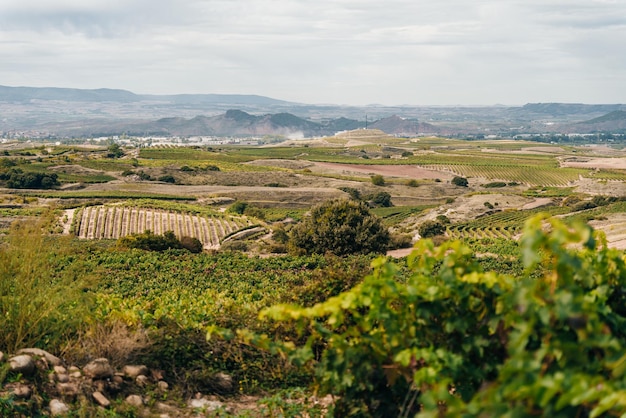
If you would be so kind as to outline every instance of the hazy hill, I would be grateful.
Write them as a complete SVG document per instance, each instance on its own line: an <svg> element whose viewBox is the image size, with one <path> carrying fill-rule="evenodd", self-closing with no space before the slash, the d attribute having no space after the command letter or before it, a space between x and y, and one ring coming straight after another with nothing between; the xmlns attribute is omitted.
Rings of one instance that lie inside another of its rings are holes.
<svg viewBox="0 0 626 418"><path fill-rule="evenodd" d="M580 131L589 132L611 132L615 133L622 132L626 132L626 110L616 110L602 116L577 124L576 126Z"/></svg>
<svg viewBox="0 0 626 418"><path fill-rule="evenodd" d="M614 112L626 111L626 104L532 103L521 106L390 106L378 105L362 106L312 105L290 102L257 95L211 94L143 95L124 90L15 87L0 86L0 134L11 137L24 135L33 138L64 136L96 136L122 133L162 135L288 135L321 136L364 127L366 115L371 122L367 125L390 134L403 135L425 134L471 136L484 135L498 135L507 137L519 134L609 132L620 133L625 131L618 112L614 120L597 119Z"/></svg>
<svg viewBox="0 0 626 418"><path fill-rule="evenodd" d="M106 89L97 89L93 90L62 88L52 88L14 87L0 86L0 101L11 102L26 102L34 100L59 101L82 102L101 102L105 101L120 102L127 102L140 101L142 97L126 90Z"/></svg>
<svg viewBox="0 0 626 418"><path fill-rule="evenodd" d="M163 118L153 121L119 121L115 123L108 123L104 122L88 124L55 124L54 129L62 134L74 136L81 135L113 135L125 133L132 135L200 136L249 136L280 135L289 136L294 135L311 137L315 136L332 135L338 131L349 129L355 129L362 126L361 122L344 118L314 122L285 112L258 116L250 114L241 110L232 109L223 114L212 116L197 116L189 119L180 117L171 117Z"/></svg>
<svg viewBox="0 0 626 418"><path fill-rule="evenodd" d="M144 101L149 102L164 102L176 105L185 104L195 105L208 104L237 104L260 105L280 105L289 104L290 102L257 95L219 94L191 94L169 95L139 95L126 90L112 89L79 89L47 87L43 88L31 87L16 87L0 86L0 102L26 102L34 100L81 102L119 102L123 103Z"/></svg>
<svg viewBox="0 0 626 418"><path fill-rule="evenodd" d="M531 103L522 106L521 110L524 112L547 115L555 117L577 115L588 115L596 113L602 114L626 108L626 106L619 104L592 104L594 105L575 103Z"/></svg>

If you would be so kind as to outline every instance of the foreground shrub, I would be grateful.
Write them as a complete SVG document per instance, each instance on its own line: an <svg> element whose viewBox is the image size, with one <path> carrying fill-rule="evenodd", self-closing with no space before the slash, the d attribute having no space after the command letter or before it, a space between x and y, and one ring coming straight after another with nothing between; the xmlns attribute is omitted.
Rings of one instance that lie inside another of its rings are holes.
<svg viewBox="0 0 626 418"><path fill-rule="evenodd" d="M365 203L346 200L333 200L313 207L309 216L291 229L289 244L293 251L308 254L322 254L328 252L338 255L344 255L357 253L384 252L388 247L390 237L380 218L372 214Z"/></svg>
<svg viewBox="0 0 626 418"><path fill-rule="evenodd" d="M470 249L459 242L449 242L436 248L430 240L419 240L416 250L408 259L409 277L404 279L398 266L381 258L373 263L375 272L350 290L309 308L281 305L264 311L261 317L289 323L295 321L300 331L310 335L306 342L297 346L292 342L274 344L266 336L254 337L257 344L286 354L296 364L313 366L320 392L338 395L334 411L337 416L474 416L622 416L626 411L626 269L623 253L608 248L588 226L569 227L557 220L539 217L529 220L522 241L522 256L528 272L520 278L482 271ZM529 277L539 264L547 274L539 280ZM546 223L550 223L551 233L543 232Z"/></svg>
<svg viewBox="0 0 626 418"><path fill-rule="evenodd" d="M72 263L62 256L66 241L58 237L52 238L44 235L43 230L48 225L42 221L38 223L22 223L14 224L0 249L0 351L14 353L18 349L26 347L37 347L55 351L69 339L76 335L90 314L91 301L86 289L89 284L88 274L80 268L80 263Z"/></svg>

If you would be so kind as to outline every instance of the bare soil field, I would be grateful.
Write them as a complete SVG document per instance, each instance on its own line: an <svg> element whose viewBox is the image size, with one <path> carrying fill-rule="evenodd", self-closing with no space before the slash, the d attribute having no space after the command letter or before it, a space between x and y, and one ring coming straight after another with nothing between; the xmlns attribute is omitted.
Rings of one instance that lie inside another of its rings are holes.
<svg viewBox="0 0 626 418"><path fill-rule="evenodd" d="M526 147L520 150L506 150L491 148L482 148L481 151L487 153L510 154L536 154L540 155L551 154L561 154L566 152L563 148L559 147L553 147L547 146L543 147L537 146L539 147Z"/></svg>
<svg viewBox="0 0 626 418"><path fill-rule="evenodd" d="M261 166L282 168L296 170L300 170L314 166L314 163L308 161L300 160L276 159L259 159L257 160L251 161L243 164L254 166Z"/></svg>
<svg viewBox="0 0 626 418"><path fill-rule="evenodd" d="M588 223L595 229L603 231L605 233L609 247L621 250L626 249L626 213L618 213L616 214L608 214L606 220L593 220Z"/></svg>
<svg viewBox="0 0 626 418"><path fill-rule="evenodd" d="M427 169L414 165L367 165L345 164L320 162L316 162L314 166L310 168L312 172L328 173L332 173L344 175L379 175L402 178L423 179L437 179L448 180L455 176L446 172Z"/></svg>
<svg viewBox="0 0 626 418"><path fill-rule="evenodd" d="M600 181L586 178L582 178L576 182L576 191L589 194L596 195L621 196L626 195L626 183L619 181Z"/></svg>
<svg viewBox="0 0 626 418"><path fill-rule="evenodd" d="M576 157L574 158L568 158L561 161L560 165L563 167L585 168L606 169L626 169L626 158L607 158L585 157Z"/></svg>
<svg viewBox="0 0 626 418"><path fill-rule="evenodd" d="M109 182L110 183L89 185L84 191L116 191L120 190L130 192L153 193L184 196L192 198L227 197L242 200L262 206L283 206L306 207L334 198L345 197L347 194L335 188L311 187L288 188L276 187L208 185L188 186L146 182L137 183Z"/></svg>

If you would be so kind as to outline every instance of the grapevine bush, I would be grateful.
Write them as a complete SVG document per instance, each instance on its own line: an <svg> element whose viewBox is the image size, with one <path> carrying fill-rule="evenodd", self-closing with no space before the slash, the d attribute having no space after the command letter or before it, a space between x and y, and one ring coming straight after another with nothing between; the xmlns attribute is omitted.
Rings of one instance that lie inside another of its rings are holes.
<svg viewBox="0 0 626 418"><path fill-rule="evenodd" d="M407 262L410 273L406 278L399 266L382 258L373 262L374 272L350 290L308 308L281 304L263 311L262 318L294 324L308 338L305 343L274 342L265 336L250 336L260 345L287 354L294 363L313 367L319 391L338 395L334 412L338 416L507 416L511 417L532 416L573 417L624 416L626 409L626 269L623 252L607 248L605 240L585 225L568 226L558 220L539 216L528 220L521 243L521 252L526 271L518 277L483 271L470 249L456 240L436 248L430 240L421 240ZM538 270L544 273L538 279L531 276Z"/></svg>

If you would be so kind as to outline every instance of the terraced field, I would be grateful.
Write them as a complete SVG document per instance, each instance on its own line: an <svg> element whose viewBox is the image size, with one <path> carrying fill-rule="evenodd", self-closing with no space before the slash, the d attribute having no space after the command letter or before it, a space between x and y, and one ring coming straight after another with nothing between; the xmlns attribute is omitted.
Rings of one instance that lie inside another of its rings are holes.
<svg viewBox="0 0 626 418"><path fill-rule="evenodd" d="M251 225L250 220L244 217L229 216L225 214L219 217L209 217L171 211L132 207L110 206L91 206L78 211L75 216L74 230L77 236L82 239L117 239L124 236L149 230L156 234L162 234L167 231L173 231L177 237L188 236L196 238L201 241L205 249L218 248L222 239L226 236Z"/></svg>

